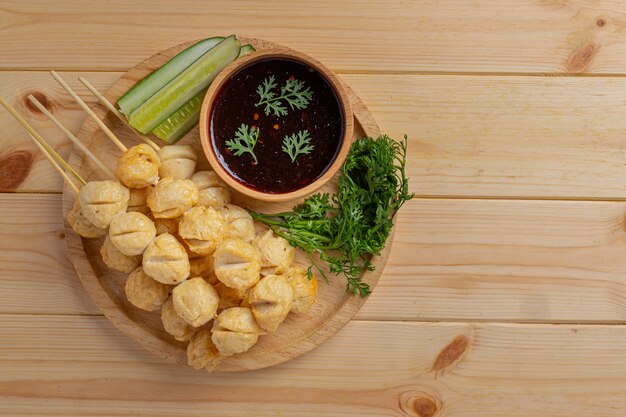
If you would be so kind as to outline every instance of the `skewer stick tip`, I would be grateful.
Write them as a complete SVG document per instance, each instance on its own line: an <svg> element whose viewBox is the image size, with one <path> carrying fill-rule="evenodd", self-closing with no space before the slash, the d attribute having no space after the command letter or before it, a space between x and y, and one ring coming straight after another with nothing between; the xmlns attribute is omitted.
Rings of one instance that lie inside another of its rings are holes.
<svg viewBox="0 0 626 417"><path fill-rule="evenodd" d="M105 97L88 81L83 77L79 75L78 79L99 101L121 121L125 124L141 139L155 150L158 152L161 148L147 136L139 132L131 126L129 125L128 121L122 113Z"/></svg>
<svg viewBox="0 0 626 417"><path fill-rule="evenodd" d="M51 70L50 74L67 92L74 100L89 116L109 138L122 152L126 152L127 148L96 114L89 107L71 87L53 70Z"/></svg>

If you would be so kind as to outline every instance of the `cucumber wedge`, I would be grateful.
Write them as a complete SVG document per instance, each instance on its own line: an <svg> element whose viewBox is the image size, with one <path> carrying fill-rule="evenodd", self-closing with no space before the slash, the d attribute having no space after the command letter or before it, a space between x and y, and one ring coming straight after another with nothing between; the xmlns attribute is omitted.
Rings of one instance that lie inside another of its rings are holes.
<svg viewBox="0 0 626 417"><path fill-rule="evenodd" d="M187 68L200 57L220 42L224 40L224 37L212 37L198 42L173 57L158 69L147 76L126 92L117 102L122 113L128 117L135 110L148 99Z"/></svg>
<svg viewBox="0 0 626 417"><path fill-rule="evenodd" d="M203 90L157 126L152 133L168 144L174 144L179 140L187 133L198 123L201 106L205 95L208 88ZM238 58L256 50L251 44L241 46Z"/></svg>
<svg viewBox="0 0 626 417"><path fill-rule="evenodd" d="M204 54L180 74L146 101L130 115L129 124L139 131L145 134L149 133L164 120L208 86L222 69L237 58L239 54L240 45L235 36L231 35Z"/></svg>
<svg viewBox="0 0 626 417"><path fill-rule="evenodd" d="M247 45L243 45L240 49L240 52L238 58L242 57L252 52L253 52L257 50L251 45L249 44L245 44Z"/></svg>
<svg viewBox="0 0 626 417"><path fill-rule="evenodd" d="M198 123L201 108L204 97L208 88L205 88L198 94L157 126L152 133L168 144L174 144L179 140Z"/></svg>

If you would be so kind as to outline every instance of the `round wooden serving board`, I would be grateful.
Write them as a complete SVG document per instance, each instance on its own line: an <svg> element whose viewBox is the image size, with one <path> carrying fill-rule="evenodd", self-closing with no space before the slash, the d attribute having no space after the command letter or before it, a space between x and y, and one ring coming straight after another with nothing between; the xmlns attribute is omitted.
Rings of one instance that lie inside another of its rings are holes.
<svg viewBox="0 0 626 417"><path fill-rule="evenodd" d="M160 311L148 312L137 309L128 302L124 292L125 274L109 270L102 262L99 252L103 239L84 239L77 235L66 222L65 226L70 259L84 287L106 317L112 321L120 330L152 352L164 359L186 365L186 343L178 342L164 331L160 318ZM258 343L246 353L230 357L218 366L218 371L229 372L252 370L270 366L292 359L318 346L344 326L366 301L362 297L346 295L346 277L329 275L331 279L328 286L320 279L318 300L307 315L290 314L277 332L260 337ZM126 90L177 53L192 44L191 42L168 49L149 58L128 71L118 80L105 95L111 102L115 102ZM78 136L107 166L114 168L120 152L97 127L91 119L86 119ZM355 138L365 135L375 137L380 134L380 129L372 116L359 98L347 87L355 117ZM96 105L94 111L128 147L140 143L136 135L102 106ZM277 212L290 208L299 201L284 203L265 203L252 200L244 195L233 195L233 203L262 212ZM75 148L70 157L70 163L88 180L104 179L103 174ZM376 271L364 273L363 280L373 288L376 284L385 265L393 238L392 234L383 253L373 259ZM194 129L179 143L190 144L195 147L200 157L198 170L209 168L201 148L198 129ZM239 37L241 44L251 43L257 50L285 47L277 44L253 38ZM63 202L65 217L71 207L75 196L66 185ZM334 192L336 188L336 178L319 191ZM307 260L299 253L296 263L308 268Z"/></svg>

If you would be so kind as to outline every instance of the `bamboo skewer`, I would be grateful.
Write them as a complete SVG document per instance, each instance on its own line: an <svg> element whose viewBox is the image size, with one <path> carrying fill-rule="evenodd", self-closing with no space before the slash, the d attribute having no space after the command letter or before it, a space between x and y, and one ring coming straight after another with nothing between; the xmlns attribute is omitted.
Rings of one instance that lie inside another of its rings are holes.
<svg viewBox="0 0 626 417"><path fill-rule="evenodd" d="M153 141L147 136L138 131L128 124L128 121L120 111L83 77L78 77L78 79L99 101L102 104L116 116L119 120L128 125L130 129L147 144L157 151L161 148Z"/></svg>
<svg viewBox="0 0 626 417"><path fill-rule="evenodd" d="M29 135L36 145L44 155L63 177L68 184L77 195L79 193L79 189L74 183L71 178L67 174L58 164L52 156L46 149L36 138L29 133Z"/></svg>
<svg viewBox="0 0 626 417"><path fill-rule="evenodd" d="M68 171L83 184L86 184L85 180L66 162L55 152L38 133L38 132L23 119L16 110L1 97L0 98L0 104L17 120L36 142L44 148L52 156Z"/></svg>
<svg viewBox="0 0 626 417"><path fill-rule="evenodd" d="M107 166L102 163L84 144L51 113L32 95L28 95L28 99L34 105L56 125L75 145L105 173L111 178L114 178L114 176Z"/></svg>
<svg viewBox="0 0 626 417"><path fill-rule="evenodd" d="M79 105L96 123L99 127L111 140L121 151L126 152L127 148L103 122L98 117L68 84L53 70L49 72L55 80L66 90Z"/></svg>

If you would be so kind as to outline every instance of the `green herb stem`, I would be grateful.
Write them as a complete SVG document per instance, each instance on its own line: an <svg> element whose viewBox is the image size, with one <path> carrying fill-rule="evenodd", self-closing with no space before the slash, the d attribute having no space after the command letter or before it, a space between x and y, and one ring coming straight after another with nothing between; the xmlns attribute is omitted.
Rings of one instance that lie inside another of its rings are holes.
<svg viewBox="0 0 626 417"><path fill-rule="evenodd" d="M371 291L369 285L360 279L364 271L375 269L370 257L380 254L393 228L393 220L400 207L414 195L408 193L408 181L406 174L407 136L402 142L397 142L385 135L377 138L362 138L355 141L340 171L337 193L331 196L327 194L316 194L309 197L292 211L268 215L251 212L253 218L267 225L278 235L288 240L290 244L303 250L312 262L307 272L310 278L314 269L327 281L326 273L314 260L313 253L319 254L320 260L326 263L331 273L344 275L347 280L346 292L366 297Z"/></svg>

